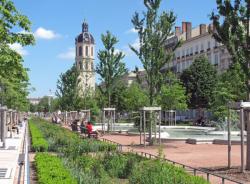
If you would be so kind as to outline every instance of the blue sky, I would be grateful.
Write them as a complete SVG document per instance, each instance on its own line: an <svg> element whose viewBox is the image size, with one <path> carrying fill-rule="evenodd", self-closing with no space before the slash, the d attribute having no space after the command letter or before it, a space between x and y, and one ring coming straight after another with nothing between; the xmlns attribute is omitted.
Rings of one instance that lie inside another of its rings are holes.
<svg viewBox="0 0 250 184"><path fill-rule="evenodd" d="M116 48L123 51L127 54L124 60L127 66L131 71L136 66L142 67L137 57L128 49L128 44L136 44L137 34L132 32L131 18L135 11L139 12L144 11L143 0L55 0L14 0L15 5L19 11L28 16L32 23L32 30L36 37L36 46L22 48L18 45L12 46L24 56L24 65L30 69L29 73L31 86L37 90L31 92L30 97L40 97L49 94L50 88L54 94L56 88L56 84L60 74L64 72L71 67L74 62L74 39L81 31L81 24L85 18L89 24L89 30L95 38L96 44L96 52L102 48L102 44L100 38L102 34L109 30L120 40ZM161 10L174 11L177 17L176 25L180 26L182 21L191 21L194 28L201 23L209 23L208 15L216 8L215 0L162 0ZM97 56L95 62L98 63Z"/></svg>

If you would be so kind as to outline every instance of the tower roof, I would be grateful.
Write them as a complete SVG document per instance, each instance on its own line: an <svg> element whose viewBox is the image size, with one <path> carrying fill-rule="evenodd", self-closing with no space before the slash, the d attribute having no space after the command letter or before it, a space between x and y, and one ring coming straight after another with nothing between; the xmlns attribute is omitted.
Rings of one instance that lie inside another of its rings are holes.
<svg viewBox="0 0 250 184"><path fill-rule="evenodd" d="M88 24L84 19L84 22L82 24L82 33L81 33L76 37L75 42L78 43L91 44L95 44L94 38L93 37L88 31Z"/></svg>

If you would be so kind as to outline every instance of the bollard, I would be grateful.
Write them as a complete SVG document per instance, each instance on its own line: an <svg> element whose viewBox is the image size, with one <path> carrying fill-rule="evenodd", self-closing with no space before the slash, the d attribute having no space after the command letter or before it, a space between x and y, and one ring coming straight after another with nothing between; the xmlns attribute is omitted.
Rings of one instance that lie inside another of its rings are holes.
<svg viewBox="0 0 250 184"><path fill-rule="evenodd" d="M1 107L0 110L0 118L1 116L0 120L1 126L0 125L1 133L1 141L3 142L2 147L5 148L6 146L6 139L5 141L6 135L6 109L5 107Z"/></svg>

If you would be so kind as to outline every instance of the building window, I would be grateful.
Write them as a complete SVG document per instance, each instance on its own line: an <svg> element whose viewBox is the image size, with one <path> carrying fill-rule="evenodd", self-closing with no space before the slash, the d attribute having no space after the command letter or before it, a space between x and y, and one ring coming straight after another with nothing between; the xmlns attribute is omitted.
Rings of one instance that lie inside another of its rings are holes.
<svg viewBox="0 0 250 184"><path fill-rule="evenodd" d="M207 44L207 50L210 50L210 41L208 41Z"/></svg>
<svg viewBox="0 0 250 184"><path fill-rule="evenodd" d="M205 51L204 50L204 46L202 42L201 47L201 52Z"/></svg>
<svg viewBox="0 0 250 184"><path fill-rule="evenodd" d="M193 55L193 47L191 47L190 50L190 55Z"/></svg>
<svg viewBox="0 0 250 184"><path fill-rule="evenodd" d="M91 56L93 56L93 47L91 47Z"/></svg>
<svg viewBox="0 0 250 184"><path fill-rule="evenodd" d="M78 63L80 64L80 70L83 70L83 63L82 62Z"/></svg>
<svg viewBox="0 0 250 184"><path fill-rule="evenodd" d="M199 46L197 44L196 47L195 53L198 54L198 52Z"/></svg>
<svg viewBox="0 0 250 184"><path fill-rule="evenodd" d="M180 51L177 51L176 54L177 59L181 58L180 57Z"/></svg>
<svg viewBox="0 0 250 184"><path fill-rule="evenodd" d="M218 65L219 59L217 52L214 56L214 65Z"/></svg>
<svg viewBox="0 0 250 184"><path fill-rule="evenodd" d="M77 55L77 46L75 49L76 52L75 53L76 57Z"/></svg>
<svg viewBox="0 0 250 184"><path fill-rule="evenodd" d="M91 69L93 72L94 68L94 65L92 61L91 65Z"/></svg>
<svg viewBox="0 0 250 184"><path fill-rule="evenodd" d="M85 66L85 70L88 70L88 61L86 61Z"/></svg>
<svg viewBox="0 0 250 184"><path fill-rule="evenodd" d="M218 43L219 42L215 41L214 46L214 48L217 48L218 47Z"/></svg>
<svg viewBox="0 0 250 184"><path fill-rule="evenodd" d="M85 55L88 56L89 56L88 51L88 46L86 46L85 49Z"/></svg>
<svg viewBox="0 0 250 184"><path fill-rule="evenodd" d="M186 57L185 56L185 50L182 50L182 58Z"/></svg>
<svg viewBox="0 0 250 184"><path fill-rule="evenodd" d="M82 47L80 45L79 50L79 56L82 56Z"/></svg>
<svg viewBox="0 0 250 184"><path fill-rule="evenodd" d="M189 56L189 47L186 51L186 55Z"/></svg>

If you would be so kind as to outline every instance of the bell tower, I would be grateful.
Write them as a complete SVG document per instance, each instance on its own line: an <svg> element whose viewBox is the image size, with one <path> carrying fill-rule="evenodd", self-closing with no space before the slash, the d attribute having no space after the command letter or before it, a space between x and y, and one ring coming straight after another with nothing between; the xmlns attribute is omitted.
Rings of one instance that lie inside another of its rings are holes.
<svg viewBox="0 0 250 184"><path fill-rule="evenodd" d="M95 89L95 77L94 60L95 42L93 36L89 33L88 26L87 22L85 20L82 25L82 32L76 37L75 42L76 56L75 60L77 69L79 73L78 82L79 91L80 95L84 95L86 93L93 92Z"/></svg>

